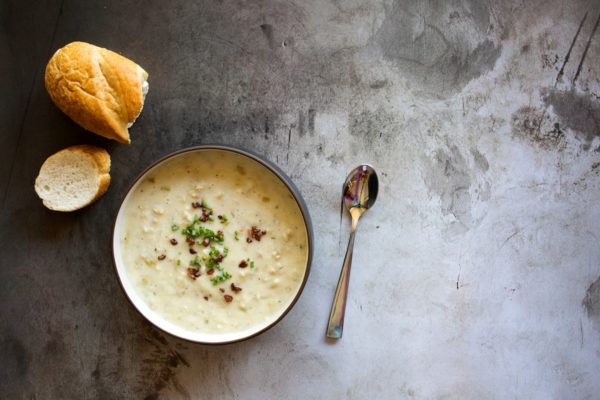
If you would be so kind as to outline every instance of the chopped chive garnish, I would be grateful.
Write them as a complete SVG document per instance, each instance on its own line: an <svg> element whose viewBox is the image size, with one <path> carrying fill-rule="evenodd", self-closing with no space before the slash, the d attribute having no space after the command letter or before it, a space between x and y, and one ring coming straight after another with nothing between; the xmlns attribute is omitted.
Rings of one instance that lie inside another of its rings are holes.
<svg viewBox="0 0 600 400"><path fill-rule="evenodd" d="M182 234L193 239L196 239L200 237L204 238L208 238L209 240L214 241L221 244L224 240L223 234L216 233L210 229L201 226L199 218L196 215L193 222L187 226L182 230Z"/></svg>
<svg viewBox="0 0 600 400"><path fill-rule="evenodd" d="M210 279L213 284L213 285L217 285L217 284L225 281L233 277L227 272L223 270L220 274L215 276L211 278Z"/></svg>
<svg viewBox="0 0 600 400"><path fill-rule="evenodd" d="M195 256L195 258L191 260L190 261L189 265L192 266L199 268L200 268L201 264L200 263L200 258L197 256Z"/></svg>

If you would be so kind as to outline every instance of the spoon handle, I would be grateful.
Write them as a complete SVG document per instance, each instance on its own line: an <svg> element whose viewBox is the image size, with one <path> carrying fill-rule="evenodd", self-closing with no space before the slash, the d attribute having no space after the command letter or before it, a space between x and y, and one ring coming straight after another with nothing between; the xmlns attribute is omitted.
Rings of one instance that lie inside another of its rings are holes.
<svg viewBox="0 0 600 400"><path fill-rule="evenodd" d="M354 228L351 233L339 280L337 286L329 318L326 335L329 338L338 339L342 337L343 328L346 304L349 282L351 267L355 235L356 229Z"/></svg>

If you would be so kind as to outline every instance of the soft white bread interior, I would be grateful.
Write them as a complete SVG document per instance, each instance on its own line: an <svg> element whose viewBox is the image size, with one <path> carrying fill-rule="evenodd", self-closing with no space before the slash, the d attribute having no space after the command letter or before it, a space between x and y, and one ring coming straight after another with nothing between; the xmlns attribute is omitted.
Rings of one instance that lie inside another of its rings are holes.
<svg viewBox="0 0 600 400"><path fill-rule="evenodd" d="M73 42L56 51L48 63L45 73L45 86L53 102L73 120L87 130L108 138L124 143L130 143L129 129L141 112L149 86L147 81L148 75L146 71L134 62L112 51L83 42Z"/></svg>
<svg viewBox="0 0 600 400"><path fill-rule="evenodd" d="M57 211L73 211L84 207L92 203L104 194L108 188L110 181L110 157L106 150L98 147L86 145L76 145L62 150L49 157L43 164L35 183L35 190L47 208Z"/></svg>

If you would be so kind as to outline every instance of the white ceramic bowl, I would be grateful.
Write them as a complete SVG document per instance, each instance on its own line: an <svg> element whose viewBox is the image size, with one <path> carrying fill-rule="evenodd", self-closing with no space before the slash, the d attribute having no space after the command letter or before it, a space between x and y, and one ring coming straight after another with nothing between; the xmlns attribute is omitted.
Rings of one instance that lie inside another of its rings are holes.
<svg viewBox="0 0 600 400"><path fill-rule="evenodd" d="M312 226L307 207L298 190L287 176L275 165L257 155L245 150L228 146L216 145L207 145L187 148L165 156L148 167L138 176L127 192L120 206L116 219L113 234L113 257L116 270L120 283L126 295L136 309L150 322L158 328L176 337L194 342L206 344L225 344L245 340L266 331L280 321L295 304L303 289L309 274L313 251L313 237ZM124 217L128 202L137 187L149 174L158 169L167 161L190 152L206 152L208 151L224 151L233 152L263 166L267 172L272 174L281 180L295 200L302 214L307 234L308 253L306 267L302 282L295 293L291 293L291 302L281 312L261 323L244 330L227 333L211 333L191 331L181 327L169 321L149 307L138 294L128 277L127 269L123 259L121 244L121 239L123 235Z"/></svg>

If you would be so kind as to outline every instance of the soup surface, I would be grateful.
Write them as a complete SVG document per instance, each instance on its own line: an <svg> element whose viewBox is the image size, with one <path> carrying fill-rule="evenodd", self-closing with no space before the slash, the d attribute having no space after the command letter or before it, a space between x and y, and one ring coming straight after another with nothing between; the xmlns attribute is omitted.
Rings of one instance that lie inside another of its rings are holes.
<svg viewBox="0 0 600 400"><path fill-rule="evenodd" d="M120 244L128 278L138 294L151 309L172 323L190 331L212 333L236 332L274 321L293 300L305 276L308 253L307 232L300 209L286 186L264 166L253 160L233 152L218 150L201 150L181 154L152 169L134 189L126 205Z"/></svg>

